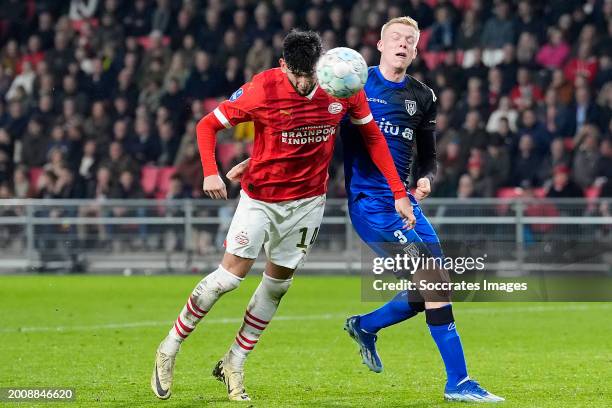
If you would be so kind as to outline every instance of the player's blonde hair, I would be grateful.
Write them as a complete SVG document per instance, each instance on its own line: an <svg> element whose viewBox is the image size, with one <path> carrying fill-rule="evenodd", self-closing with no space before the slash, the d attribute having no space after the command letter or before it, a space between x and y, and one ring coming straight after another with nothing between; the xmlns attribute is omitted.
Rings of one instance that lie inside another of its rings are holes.
<svg viewBox="0 0 612 408"><path fill-rule="evenodd" d="M382 26L380 35L382 39L385 30L391 25L397 23L406 25L414 28L417 32L417 34L420 34L420 32L417 21L411 17L407 16L403 16L399 17L396 17L388 21Z"/></svg>

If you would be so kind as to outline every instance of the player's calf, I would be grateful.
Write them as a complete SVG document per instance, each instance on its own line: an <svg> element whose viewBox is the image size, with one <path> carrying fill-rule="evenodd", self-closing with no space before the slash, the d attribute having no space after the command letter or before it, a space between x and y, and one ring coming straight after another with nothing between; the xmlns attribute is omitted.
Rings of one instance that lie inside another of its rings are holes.
<svg viewBox="0 0 612 408"><path fill-rule="evenodd" d="M243 367L247 357L254 348L262 334L274 315L282 298L289 288L293 279L279 279L273 278L264 273L261 282L251 298L244 315L243 322L228 353L229 361L232 366L239 368Z"/></svg>
<svg viewBox="0 0 612 408"><path fill-rule="evenodd" d="M181 344L194 330L196 326L205 316L219 298L224 294L238 287L242 279L227 271L220 265L216 270L202 279L191 293L168 334L159 346L156 355L154 370L151 379L151 387L156 396L161 399L166 399L170 397L173 378L175 360Z"/></svg>

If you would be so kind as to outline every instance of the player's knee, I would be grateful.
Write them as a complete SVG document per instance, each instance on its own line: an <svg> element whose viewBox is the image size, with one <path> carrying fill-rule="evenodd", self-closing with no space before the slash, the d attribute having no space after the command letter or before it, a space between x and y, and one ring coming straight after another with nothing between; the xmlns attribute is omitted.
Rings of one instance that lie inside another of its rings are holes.
<svg viewBox="0 0 612 408"><path fill-rule="evenodd" d="M243 279L236 276L219 265L219 267L200 281L193 292L193 296L196 301L204 297L218 297L228 292L237 288Z"/></svg>
<svg viewBox="0 0 612 408"><path fill-rule="evenodd" d="M423 301L415 301L413 302L408 302L412 310L418 313L425 311L425 302Z"/></svg>
<svg viewBox="0 0 612 408"><path fill-rule="evenodd" d="M431 309L428 309L425 311L426 315L426 321L428 325L435 326L446 325L454 322L454 318L452 310L452 306L450 304L443 307Z"/></svg>
<svg viewBox="0 0 612 408"><path fill-rule="evenodd" d="M262 278L261 285L267 295L269 299L278 304L282 298L288 290L291 285L293 279L291 278L286 280L273 278L269 276L264 273Z"/></svg>

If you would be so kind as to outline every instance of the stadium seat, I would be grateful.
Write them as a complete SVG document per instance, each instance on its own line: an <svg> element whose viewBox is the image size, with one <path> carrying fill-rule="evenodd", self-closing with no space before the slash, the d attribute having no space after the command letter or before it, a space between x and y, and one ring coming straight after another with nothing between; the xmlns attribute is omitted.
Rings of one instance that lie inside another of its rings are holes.
<svg viewBox="0 0 612 408"><path fill-rule="evenodd" d="M203 109L205 114L207 114L211 112L219 105L219 101L215 98L205 98L202 103Z"/></svg>
<svg viewBox="0 0 612 408"><path fill-rule="evenodd" d="M452 0L453 5L462 12L463 12L471 8L472 6L473 1L471 0Z"/></svg>
<svg viewBox="0 0 612 408"><path fill-rule="evenodd" d="M34 167L29 170L29 175L30 185L34 187L35 188L37 188L38 179L39 179L43 172L43 168L39 167Z"/></svg>
<svg viewBox="0 0 612 408"><path fill-rule="evenodd" d="M427 49L428 42L431 35L431 30L429 27L428 29L422 30L420 33L419 40L417 46L419 53L424 53Z"/></svg>
<svg viewBox="0 0 612 408"><path fill-rule="evenodd" d="M98 27L99 23L98 19L94 18L90 18L92 19L72 20L71 19L71 23L73 30L78 32L81 31L82 27L85 23L88 23L93 28L94 28Z"/></svg>
<svg viewBox="0 0 612 408"><path fill-rule="evenodd" d="M598 187L590 187L586 189L585 188L584 194L587 199L591 199L591 200L599 198L601 191L602 190Z"/></svg>
<svg viewBox="0 0 612 408"><path fill-rule="evenodd" d="M164 199L169 189L171 177L175 174L175 167L163 167L159 168L159 172L156 192L155 197L159 199Z"/></svg>
<svg viewBox="0 0 612 408"><path fill-rule="evenodd" d="M141 185L144 192L147 196L153 196L157 185L159 174L159 168L155 166L143 166L141 173Z"/></svg>
<svg viewBox="0 0 612 408"><path fill-rule="evenodd" d="M147 50L151 48L151 40L150 36L140 36L142 37L138 37L137 41L139 45L143 47L146 51ZM169 46L170 42L170 37L166 36L162 36L162 45L166 47Z"/></svg>
<svg viewBox="0 0 612 408"><path fill-rule="evenodd" d="M227 168L236 154L236 146L234 142L227 143L219 143L217 146L216 156L218 160L223 168Z"/></svg>

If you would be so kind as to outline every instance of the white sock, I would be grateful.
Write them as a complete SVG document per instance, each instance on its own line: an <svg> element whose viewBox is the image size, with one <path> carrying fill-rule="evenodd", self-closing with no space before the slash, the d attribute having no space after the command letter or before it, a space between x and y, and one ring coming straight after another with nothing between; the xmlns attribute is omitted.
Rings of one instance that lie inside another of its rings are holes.
<svg viewBox="0 0 612 408"><path fill-rule="evenodd" d="M229 363L236 368L242 368L249 353L253 350L261 335L274 315L283 296L287 291L292 283L292 279L284 280L272 278L264 273L262 280L253 295L247 307L242 325L229 351Z"/></svg>
<svg viewBox="0 0 612 408"><path fill-rule="evenodd" d="M238 287L243 278L239 278L219 265L219 267L200 281L187 300L176 320L168 335L160 345L160 351L166 354L175 355L179 350L181 343L189 336L196 326L209 311L218 299L224 294Z"/></svg>

